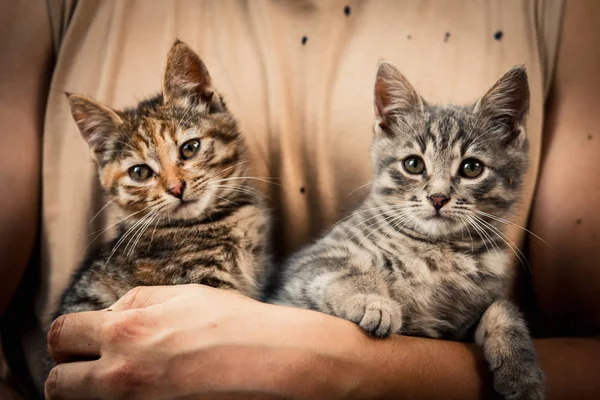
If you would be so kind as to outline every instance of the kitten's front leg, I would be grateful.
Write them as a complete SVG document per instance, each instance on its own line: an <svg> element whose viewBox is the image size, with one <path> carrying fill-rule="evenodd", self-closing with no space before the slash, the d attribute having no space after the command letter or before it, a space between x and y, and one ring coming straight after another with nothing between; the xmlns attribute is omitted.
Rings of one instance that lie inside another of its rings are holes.
<svg viewBox="0 0 600 400"><path fill-rule="evenodd" d="M378 337L386 337L399 331L402 325L402 318L401 305L390 297L386 281L375 274L359 273L354 273L350 271L332 279L323 291L323 302L329 313L356 323L367 332Z"/></svg>
<svg viewBox="0 0 600 400"><path fill-rule="evenodd" d="M537 364L534 347L524 320L515 305L506 300L502 300L492 304L484 314L476 331L475 338L477 343L483 347L485 358L493 373L494 389L506 399L511 400L539 400L544 399L544 376Z"/></svg>

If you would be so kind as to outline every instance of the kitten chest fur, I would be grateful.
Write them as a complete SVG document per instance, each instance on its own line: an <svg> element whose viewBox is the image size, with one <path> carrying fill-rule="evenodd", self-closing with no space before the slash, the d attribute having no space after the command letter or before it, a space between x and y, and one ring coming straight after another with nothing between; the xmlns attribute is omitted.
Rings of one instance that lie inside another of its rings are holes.
<svg viewBox="0 0 600 400"><path fill-rule="evenodd" d="M492 248L477 248L459 240L452 242L434 242L411 238L400 232L383 230L373 232L374 240L365 239L346 241L342 247L341 253L345 253L348 260L362 260L362 262L352 262L353 270L380 290L387 291L390 297L402 305L403 322L402 333L409 335L445 338L458 340L465 339L468 329L478 320L489 305L503 294L507 279L509 257L502 249ZM333 238L348 234L344 226L340 226L340 233L331 232ZM347 221L348 227L356 227L360 221ZM323 244L329 246L334 243Z"/></svg>
<svg viewBox="0 0 600 400"><path fill-rule="evenodd" d="M266 280L268 260L267 252L268 216L262 207L247 204L224 216L216 215L196 223L190 222L184 225L157 225L155 229L148 229L140 236L132 249L124 244L118 247L107 264L110 246L105 248L103 256L95 258L91 264L84 264L78 274L77 283L65 293L59 313L73 312L89 309L90 305L81 301L82 297L98 303L98 308L108 307L134 286L169 285L196 283L235 290L255 298L259 298Z"/></svg>
<svg viewBox="0 0 600 400"><path fill-rule="evenodd" d="M469 328L473 326L492 302L503 294L506 278L507 257L505 253L493 251L480 254L467 254L454 251L449 244L436 244L425 246L420 243L405 243L402 255L393 259L398 272L390 275L390 293L393 298L403 305L404 321L402 331L407 334L418 336L441 337L458 340L464 340Z"/></svg>

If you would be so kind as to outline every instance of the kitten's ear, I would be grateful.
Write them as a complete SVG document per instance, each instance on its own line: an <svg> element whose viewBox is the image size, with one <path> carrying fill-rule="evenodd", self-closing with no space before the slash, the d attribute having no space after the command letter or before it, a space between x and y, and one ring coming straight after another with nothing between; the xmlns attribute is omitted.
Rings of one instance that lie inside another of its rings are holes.
<svg viewBox="0 0 600 400"><path fill-rule="evenodd" d="M502 137L504 135L504 141L507 143L520 136L524 136L524 129L521 129L525 122L529 109L530 96L527 73L523 66L518 66L512 68L502 75L498 80L476 104L473 111L478 115L478 121L484 125L482 128L488 131L495 132Z"/></svg>
<svg viewBox="0 0 600 400"><path fill-rule="evenodd" d="M123 122L120 116L112 109L90 98L81 95L66 93L70 106L72 114L82 136L88 144L94 155L102 151L105 141L112 135L116 133L119 127Z"/></svg>
<svg viewBox="0 0 600 400"><path fill-rule="evenodd" d="M374 102L376 117L380 126L384 129L391 124L396 116L417 111L422 111L425 103L421 97L409 82L398 70L394 65L387 61L379 62L374 91Z"/></svg>
<svg viewBox="0 0 600 400"><path fill-rule="evenodd" d="M163 84L163 95L165 103L181 101L188 103L195 104L200 101L210 104L213 99L214 91L212 87L211 78L205 65L199 57L183 42L177 40L169 52L166 65Z"/></svg>

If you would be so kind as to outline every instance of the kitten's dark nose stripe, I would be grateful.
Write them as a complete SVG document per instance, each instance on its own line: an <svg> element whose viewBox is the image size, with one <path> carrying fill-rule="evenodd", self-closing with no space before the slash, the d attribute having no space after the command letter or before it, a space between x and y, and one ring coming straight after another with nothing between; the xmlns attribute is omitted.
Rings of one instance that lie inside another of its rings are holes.
<svg viewBox="0 0 600 400"><path fill-rule="evenodd" d="M438 194L434 194L429 197L429 199L435 209L439 211L450 199L450 198L444 195Z"/></svg>

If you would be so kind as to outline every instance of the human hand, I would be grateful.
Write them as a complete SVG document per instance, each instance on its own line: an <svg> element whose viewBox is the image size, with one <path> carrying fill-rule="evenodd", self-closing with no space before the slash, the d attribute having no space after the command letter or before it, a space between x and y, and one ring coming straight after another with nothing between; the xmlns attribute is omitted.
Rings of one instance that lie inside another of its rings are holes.
<svg viewBox="0 0 600 400"><path fill-rule="evenodd" d="M330 352L347 353L367 338L351 323L319 313L261 303L238 294L199 285L142 287L132 290L107 310L62 315L53 323L48 336L50 353L58 364L51 372L46 383L46 398L50 400L63 399L135 399L274 398L333 398L341 391L328 377L331 367ZM311 385L304 384L309 374ZM332 343L328 338L338 338Z"/></svg>

